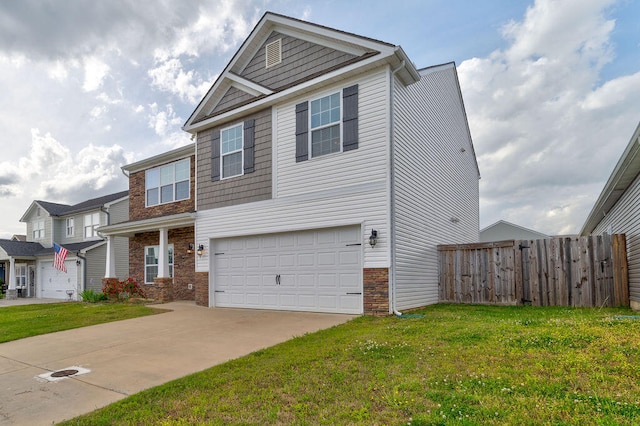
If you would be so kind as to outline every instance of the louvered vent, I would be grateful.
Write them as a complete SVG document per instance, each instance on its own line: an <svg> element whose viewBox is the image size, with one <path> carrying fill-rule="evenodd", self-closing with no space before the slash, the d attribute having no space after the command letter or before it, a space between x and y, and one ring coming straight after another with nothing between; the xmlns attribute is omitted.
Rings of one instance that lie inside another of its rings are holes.
<svg viewBox="0 0 640 426"><path fill-rule="evenodd" d="M282 59L281 50L281 39L279 39L266 45L265 49L266 49L265 55L266 59L266 68L276 65L280 63Z"/></svg>

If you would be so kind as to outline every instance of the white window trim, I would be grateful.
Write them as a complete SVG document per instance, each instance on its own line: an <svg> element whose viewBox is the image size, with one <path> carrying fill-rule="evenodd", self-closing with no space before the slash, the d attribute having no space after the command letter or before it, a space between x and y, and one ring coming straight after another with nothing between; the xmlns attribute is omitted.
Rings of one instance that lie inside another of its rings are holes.
<svg viewBox="0 0 640 426"><path fill-rule="evenodd" d="M33 223L32 236L34 240L40 240L45 238L45 224L43 219L38 219L40 220L35 220ZM36 236L36 232L38 232L38 236ZM37 225L42 225L40 226Z"/></svg>
<svg viewBox="0 0 640 426"><path fill-rule="evenodd" d="M83 218L83 237L85 240L94 238L98 236L96 228L100 226L100 222L101 220L99 212L93 212L95 213L85 214ZM91 235L87 237L87 228L91 228ZM94 223L93 220L95 215L97 215L97 223ZM88 216L90 219L90 223L86 221Z"/></svg>
<svg viewBox="0 0 640 426"><path fill-rule="evenodd" d="M65 223L66 236L69 237L74 237L75 231L75 221L73 217L71 218L66 218ZM71 222L71 226L69 226L69 222Z"/></svg>
<svg viewBox="0 0 640 426"><path fill-rule="evenodd" d="M219 146L220 150L220 181L224 180L238 177L244 175L244 121L221 129L220 134ZM241 128L241 148L237 150L223 154L222 145L222 133L227 130L234 128L240 126ZM224 177L223 160L224 156L225 156L237 153L237 152L241 152L241 173L235 175Z"/></svg>
<svg viewBox="0 0 640 426"><path fill-rule="evenodd" d="M191 199L191 159L190 157L145 170L145 208L185 201ZM156 204L149 205L147 196L148 194L149 187L147 187L147 172L154 170L158 170L160 180L160 169L169 166L174 166L173 194L173 201L161 202L161 190L162 186L159 180L157 187L152 187L158 189L158 203ZM184 180L176 181L175 176L175 164L186 161L188 165L189 174L188 183L188 197L182 199L176 200L176 183L185 181Z"/></svg>
<svg viewBox="0 0 640 426"><path fill-rule="evenodd" d="M147 278L147 266L155 266L153 265L147 265L146 260L146 254L148 248L157 248L159 252L159 245L151 245L149 246L145 246L143 255L144 257L144 284L154 284L154 280L148 281ZM168 244L168 249L173 249L173 263L169 263L169 274L172 279L175 271L175 253L174 244ZM170 258L167 256L167 260ZM157 264L157 265L159 269L159 264Z"/></svg>
<svg viewBox="0 0 640 426"><path fill-rule="evenodd" d="M308 160L311 160L315 158L323 158L341 153L343 152L343 118L342 120L343 112L343 89L336 91L327 92L320 96L313 98L308 101L308 141ZM336 124L335 122L313 128L311 124L312 117L311 110L311 102L337 94L339 95L340 111L338 122ZM313 156L312 141L312 135L314 131L334 126L338 124L339 126L340 146L340 150L332 153L317 156Z"/></svg>

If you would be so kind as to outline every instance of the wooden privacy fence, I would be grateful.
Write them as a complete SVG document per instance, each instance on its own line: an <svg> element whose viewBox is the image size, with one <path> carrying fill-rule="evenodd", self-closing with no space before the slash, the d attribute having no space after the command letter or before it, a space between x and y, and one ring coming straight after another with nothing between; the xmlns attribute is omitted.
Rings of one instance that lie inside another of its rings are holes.
<svg viewBox="0 0 640 426"><path fill-rule="evenodd" d="M574 237L563 237L535 240L512 240L499 242L438 246L439 258L439 298L441 302L515 305L520 304L530 304L536 306L572 306L576 307L629 306L629 296L626 241L625 234L604 235L598 236Z"/></svg>

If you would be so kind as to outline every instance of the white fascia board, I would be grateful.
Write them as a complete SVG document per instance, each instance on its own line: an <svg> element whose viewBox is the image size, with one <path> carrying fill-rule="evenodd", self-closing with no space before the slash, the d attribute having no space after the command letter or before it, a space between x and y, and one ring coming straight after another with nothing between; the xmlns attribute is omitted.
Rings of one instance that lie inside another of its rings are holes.
<svg viewBox="0 0 640 426"><path fill-rule="evenodd" d="M183 213L174 215L121 223L100 227L97 229L100 234L107 236L125 236L129 234L158 230L160 228L167 228L172 229L187 226L194 225L196 217L196 213Z"/></svg>
<svg viewBox="0 0 640 426"><path fill-rule="evenodd" d="M44 210L46 211L45 209L41 207L37 202L38 201L33 201L28 208L19 221L21 222L25 222L27 221L26 219L30 214L34 206L39 206Z"/></svg>
<svg viewBox="0 0 640 426"><path fill-rule="evenodd" d="M269 95L273 94L273 91L265 87L244 78L238 75L231 72L228 72L224 77L232 81L231 85L237 88L254 96Z"/></svg>
<svg viewBox="0 0 640 426"><path fill-rule="evenodd" d="M171 151L165 152L152 157L120 167L123 170L132 173L147 169L159 165L189 157L195 153L195 143L189 143L189 144Z"/></svg>
<svg viewBox="0 0 640 426"><path fill-rule="evenodd" d="M317 30L313 33L298 31L290 28L279 26L274 26L273 31L292 37L323 46L336 50L357 56L360 56L372 50L380 51L384 50L378 46L371 48L366 48L345 43L341 43L334 41L335 37L330 38L319 36ZM388 48L388 46L383 46L383 48Z"/></svg>
<svg viewBox="0 0 640 426"><path fill-rule="evenodd" d="M183 130L190 133L195 133L210 127L215 123L221 121L229 121L235 117L246 115L249 111L259 110L283 100L296 95L300 92L308 91L327 82L352 72L359 69L365 70L369 67L377 62L381 62L390 56L379 54L372 57L339 69L300 84L285 90L281 91L238 108L197 123L187 126L182 127Z"/></svg>

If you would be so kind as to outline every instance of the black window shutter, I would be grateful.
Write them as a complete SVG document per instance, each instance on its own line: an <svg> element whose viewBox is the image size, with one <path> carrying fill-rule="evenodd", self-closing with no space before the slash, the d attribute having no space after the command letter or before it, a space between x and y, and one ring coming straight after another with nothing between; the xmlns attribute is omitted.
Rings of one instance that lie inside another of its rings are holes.
<svg viewBox="0 0 640 426"><path fill-rule="evenodd" d="M220 129L215 129L212 134L211 143L211 180L216 181L220 180Z"/></svg>
<svg viewBox="0 0 640 426"><path fill-rule="evenodd" d="M308 102L304 102L296 105L296 162L307 161L309 156L308 149Z"/></svg>
<svg viewBox="0 0 640 426"><path fill-rule="evenodd" d="M358 85L354 85L343 89L343 151L353 150L358 148Z"/></svg>
<svg viewBox="0 0 640 426"><path fill-rule="evenodd" d="M255 120L253 119L245 120L243 129L244 133L244 172L245 174L254 172L254 164L255 132Z"/></svg>

